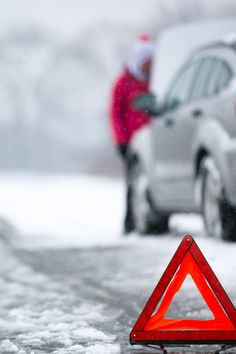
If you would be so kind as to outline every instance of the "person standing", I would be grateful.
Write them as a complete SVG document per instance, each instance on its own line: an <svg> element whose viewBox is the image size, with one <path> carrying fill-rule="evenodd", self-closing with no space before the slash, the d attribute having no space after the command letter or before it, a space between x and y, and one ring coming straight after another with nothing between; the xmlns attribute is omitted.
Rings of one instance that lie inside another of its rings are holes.
<svg viewBox="0 0 236 354"><path fill-rule="evenodd" d="M154 52L154 46L148 35L141 35L131 48L130 56L122 73L115 82L112 92L111 106L110 111L110 117L114 143L124 163L126 175L127 192L126 195L126 213L124 223L124 234L131 233L134 229L134 223L131 206L132 194L132 189L130 181L130 165L128 157L130 141L135 133L143 126L150 123L150 119L147 113L141 111L136 108L134 103L136 98L144 94L149 93L149 85L151 68Z"/></svg>

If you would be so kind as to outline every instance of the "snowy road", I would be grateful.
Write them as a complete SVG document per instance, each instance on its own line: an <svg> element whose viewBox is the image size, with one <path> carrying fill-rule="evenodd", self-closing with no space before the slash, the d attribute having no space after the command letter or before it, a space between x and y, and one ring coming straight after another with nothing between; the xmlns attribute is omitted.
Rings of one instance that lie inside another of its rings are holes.
<svg viewBox="0 0 236 354"><path fill-rule="evenodd" d="M0 256L3 260L7 254L6 267L1 273L1 290L0 319L1 336L0 353L7 353L88 353L128 353L139 354L154 351L129 346L128 337L131 328L178 244L181 237L168 235L155 239L125 241L123 246L100 248L76 249L54 249L34 250L16 249L12 251L7 247L3 246L4 254ZM199 238L199 244L208 249L207 254L210 261L230 295L235 304L236 296L234 277L236 266L233 255L234 248L219 242L213 247L213 241ZM199 314L204 317L209 315L192 284L187 284L170 311L171 315L198 318ZM209 348L185 348L180 352L209 353ZM220 252L226 253L217 259L214 251ZM227 254L231 261L226 263ZM224 270L220 268L224 263Z"/></svg>
<svg viewBox="0 0 236 354"><path fill-rule="evenodd" d="M29 227L26 218L19 218L17 200L12 205L13 197L9 192L15 186L14 194L25 194L21 213L32 217L30 222L37 219L43 221L45 230L49 223L52 231L54 217L49 215L45 221L46 214L38 203L36 213L27 199L27 188L31 188L30 199L34 201L40 188L39 180L31 182L37 184L36 193L28 181L18 179L9 186L4 179L0 180L0 188L5 205L1 205L3 215L13 222L16 227L21 229L21 233L5 236L3 231L0 241L1 268L0 273L0 353L37 354L53 353L58 354L78 353L91 354L132 354L153 353L152 349L147 350L140 347L130 347L128 339L130 330L186 231L196 235L196 240L236 306L235 274L236 270L236 246L207 238L202 229L201 222L197 216L174 218L171 224L172 230L170 234L159 237L140 237L135 236L125 239L118 235L115 231L119 221L119 214L114 218L109 202L111 198L112 184L101 183L88 187L84 179L81 190L103 195L102 204L106 215L111 215L111 219L106 218L105 222L101 222L101 212L83 236L88 239L79 241L80 229L76 240L76 227L70 223L75 215L75 210L68 212L66 205L63 219L62 205L56 212L60 217L56 226L64 225L63 235L68 225L69 234L66 242L57 233L35 234L38 229L24 230L25 225ZM187 281L175 299L169 311L170 316L194 318L211 318L211 314L197 292L193 283ZM201 347L182 348L178 352L185 353L213 353L213 348ZM75 192L75 185L71 187L72 179L67 185L64 180L58 187L61 192L61 201L64 194L69 202L70 187ZM119 202L116 198L122 189L117 188L113 195L112 204L115 213ZM44 188L56 195L55 188L51 188L44 179ZM78 201L76 212L87 209L85 203L82 207ZM77 193L82 180L76 180ZM92 209L98 209L99 198ZM97 227L97 239L92 238ZM101 233L101 246L97 247ZM84 224L82 215L78 222ZM47 212L53 206L46 205ZM168 352L172 353L176 352L172 347ZM29 204L34 211L30 212Z"/></svg>

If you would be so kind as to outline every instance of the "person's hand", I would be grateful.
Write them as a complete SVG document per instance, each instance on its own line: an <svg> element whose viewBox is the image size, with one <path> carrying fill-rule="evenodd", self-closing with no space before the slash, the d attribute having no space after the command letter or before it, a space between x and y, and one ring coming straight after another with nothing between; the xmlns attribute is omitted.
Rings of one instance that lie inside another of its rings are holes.
<svg viewBox="0 0 236 354"><path fill-rule="evenodd" d="M143 112L151 116L156 116L160 115L160 108L157 102L155 95L150 92L148 93L142 94L136 97L133 102L133 106L139 111Z"/></svg>
<svg viewBox="0 0 236 354"><path fill-rule="evenodd" d="M129 149L128 144L119 144L118 146L117 144L117 148L120 154L123 158L126 158L127 157L128 149L128 147Z"/></svg>

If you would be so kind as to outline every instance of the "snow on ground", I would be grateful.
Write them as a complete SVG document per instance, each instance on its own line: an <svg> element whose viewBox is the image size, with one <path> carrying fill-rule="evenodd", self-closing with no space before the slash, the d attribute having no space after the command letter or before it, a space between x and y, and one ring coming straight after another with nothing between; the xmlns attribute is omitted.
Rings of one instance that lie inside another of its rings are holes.
<svg viewBox="0 0 236 354"><path fill-rule="evenodd" d="M8 243L0 238L0 257L1 261L0 274L0 353L34 354L39 353L69 354L73 352L87 354L103 354L130 353L128 342L128 334L134 321L179 244L183 236L188 232L194 236L210 264L235 304L236 298L234 276L236 269L236 245L209 238L205 234L201 218L196 215L173 215L171 222L171 233L158 237L139 237L135 235L126 239L120 234L124 207L124 186L122 180L105 178L82 176L13 175L1 174L0 179L0 216L13 224L18 232L9 236ZM172 313L178 312L181 317L184 310L190 318L199 315L203 317L210 315L194 294L195 284L189 283L185 289Z"/></svg>
<svg viewBox="0 0 236 354"><path fill-rule="evenodd" d="M51 247L70 246L97 246L110 245L120 241L122 219L124 198L124 185L119 180L104 178L98 178L85 176L45 175L15 175L0 175L0 216L11 222L22 236L26 244L30 245Z"/></svg>
<svg viewBox="0 0 236 354"><path fill-rule="evenodd" d="M0 275L0 353L36 354L39 350L44 353L64 354L69 353L98 354L116 354L120 353L120 348L116 341L116 337L112 333L100 331L101 324L112 318L106 314L106 306L96 301L92 301L81 299L75 291L69 287L64 287L61 283L54 281L44 274L37 272L30 267L19 261L8 247L0 239L0 256L1 260ZM115 322L117 316L113 313L113 321Z"/></svg>
<svg viewBox="0 0 236 354"><path fill-rule="evenodd" d="M0 216L15 227L18 233L10 239L18 246L29 249L66 248L96 247L125 246L132 243L157 248L164 253L168 250L174 252L183 236L189 233L197 238L198 242L220 275L227 277L229 267L236 270L236 264L234 255L236 250L236 245L209 238L205 233L202 219L199 215L189 214L173 215L170 221L171 235L159 237L140 237L135 234L127 238L122 235L122 225L125 201L125 187L122 179L74 175L2 174L0 174ZM222 267L222 263L228 266Z"/></svg>
<svg viewBox="0 0 236 354"><path fill-rule="evenodd" d="M110 246L121 242L125 239L121 235L125 201L125 187L123 181L119 179L85 176L59 175L15 174L1 174L0 179L0 216L12 224L21 236L21 244L30 247L67 247ZM202 220L198 215L188 215L174 216L171 221L171 228L181 232L190 230L196 233L202 233L203 229Z"/></svg>

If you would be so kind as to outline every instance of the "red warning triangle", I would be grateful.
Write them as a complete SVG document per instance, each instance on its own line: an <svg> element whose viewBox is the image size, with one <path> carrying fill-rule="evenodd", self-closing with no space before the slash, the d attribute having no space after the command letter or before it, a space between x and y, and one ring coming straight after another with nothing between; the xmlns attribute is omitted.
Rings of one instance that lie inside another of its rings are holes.
<svg viewBox="0 0 236 354"><path fill-rule="evenodd" d="M211 344L215 343L236 344L236 311L231 301L211 268L194 240L191 236L186 236L183 240L169 264L138 319L133 329L130 334L130 344L178 344L186 343ZM189 274L212 313L213 319L202 320L184 319L170 319L165 317L174 297L180 289L185 279Z"/></svg>

